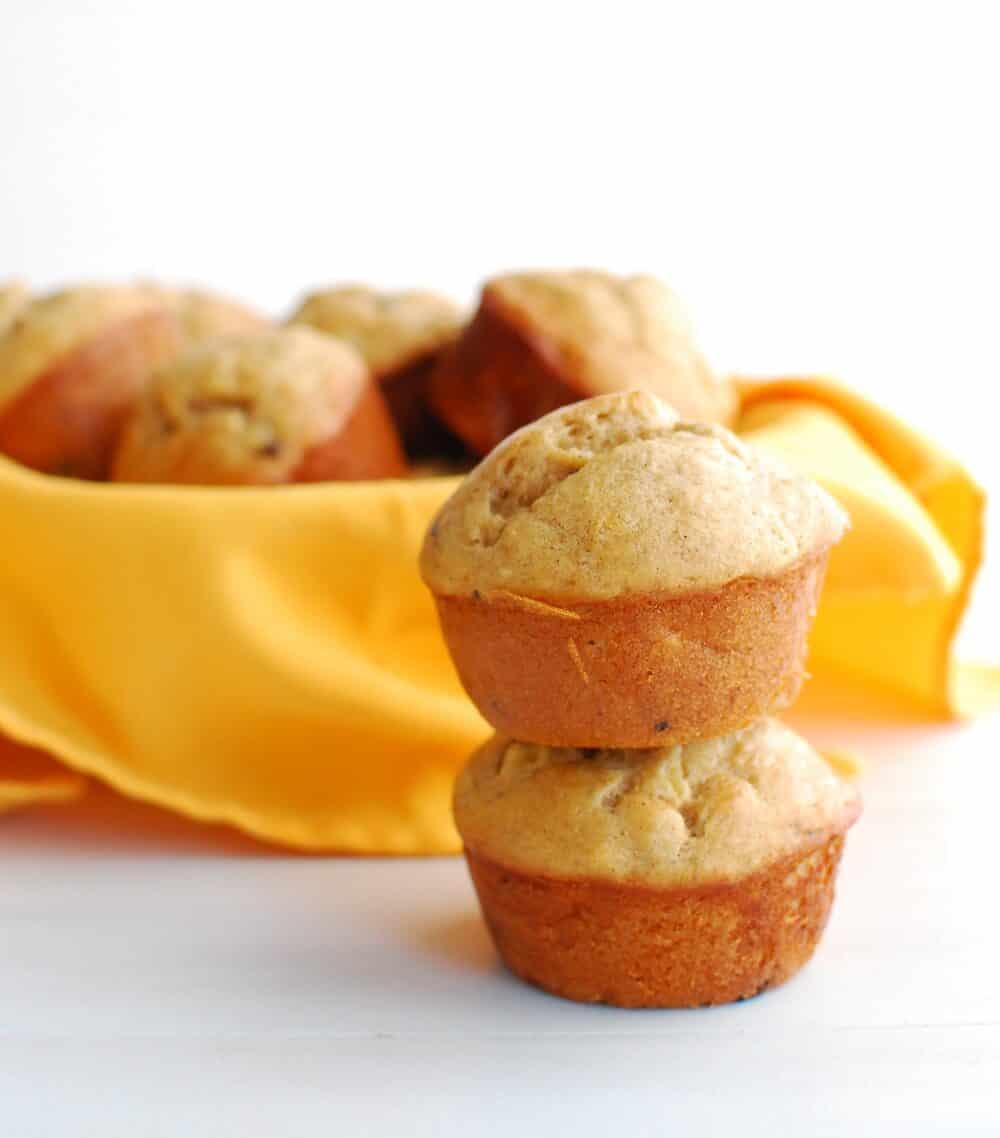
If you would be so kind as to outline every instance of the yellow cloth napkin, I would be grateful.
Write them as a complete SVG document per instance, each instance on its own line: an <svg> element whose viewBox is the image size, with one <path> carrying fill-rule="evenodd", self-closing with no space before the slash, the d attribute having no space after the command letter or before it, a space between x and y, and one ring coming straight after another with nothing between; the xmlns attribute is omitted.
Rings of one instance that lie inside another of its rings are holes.
<svg viewBox="0 0 1000 1138"><path fill-rule="evenodd" d="M955 662L951 646L982 558L985 496L960 464L885 411L831 380L788 379L742 384L740 434L823 484L850 512L852 528L832 554L820 609L810 640L810 670L818 676L833 668L865 682L909 695L941 715L969 716L1000 701L1000 668Z"/></svg>
<svg viewBox="0 0 1000 1138"><path fill-rule="evenodd" d="M244 490L95 485L43 477L0 459L0 731L19 743L59 758L61 765L36 754L25 772L23 747L0 750L0 807L81 792L77 771L194 818L229 822L266 839L309 849L394 853L450 852L460 848L450 817L450 785L461 762L489 732L457 682L414 564L424 530L456 479ZM943 715L973 710L949 658L951 640L980 557L983 496L958 465L874 406L826 380L744 384L743 434L826 484L852 514L853 530L834 554L813 641L813 683L841 671L908 694ZM977 674L979 699L1000 699L1000 669Z"/></svg>

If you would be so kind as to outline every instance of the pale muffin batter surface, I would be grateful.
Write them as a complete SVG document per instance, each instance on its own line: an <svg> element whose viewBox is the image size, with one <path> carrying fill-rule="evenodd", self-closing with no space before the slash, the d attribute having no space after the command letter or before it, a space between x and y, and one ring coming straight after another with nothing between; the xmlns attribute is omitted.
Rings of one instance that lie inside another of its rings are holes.
<svg viewBox="0 0 1000 1138"><path fill-rule="evenodd" d="M163 310L163 301L143 287L110 287L91 285L68 289L36 298L21 307L5 329L0 329L0 406L10 402L28 385L64 356L98 335L118 321L149 311Z"/></svg>
<svg viewBox="0 0 1000 1138"><path fill-rule="evenodd" d="M337 434L354 409L368 379L368 372L358 354L348 346L307 327L265 331L252 336L213 341L189 351L156 374L124 436L115 464L114 478L129 481L202 481L213 482L284 481L310 447Z"/></svg>
<svg viewBox="0 0 1000 1138"><path fill-rule="evenodd" d="M347 341L357 348L375 374L380 375L405 366L443 346L457 334L461 320L460 309L448 299L428 291L379 292L362 285L346 285L310 294L291 318L291 324L305 324Z"/></svg>
<svg viewBox="0 0 1000 1138"><path fill-rule="evenodd" d="M678 592L717 588L741 576L774 576L808 555L836 543L846 527L846 514L823 489L746 446L725 428L682 422L671 408L647 393L630 392L604 396L559 409L508 437L473 471L439 513L424 544L420 563L425 581L434 591L451 596L502 589L542 598L593 600L654 591Z"/></svg>
<svg viewBox="0 0 1000 1138"><path fill-rule="evenodd" d="M537 348L557 356L566 372L576 377L581 389L594 395L623 389L623 376L630 377L631 384L675 400L683 414L700 420L728 422L735 409L735 395L730 381L715 375L698 348L688 314L675 293L657 278L645 275L623 277L599 270L583 270L513 273L496 278L485 287L486 301L501 307L516 324L537 338Z"/></svg>
<svg viewBox="0 0 1000 1138"><path fill-rule="evenodd" d="M559 876L596 878L664 885L688 885L742 877L847 828L859 810L858 796L803 739L775 719L763 719L736 733L670 748L635 750L552 748L496 736L474 755L456 782L455 818L465 844L481 855L515 869Z"/></svg>

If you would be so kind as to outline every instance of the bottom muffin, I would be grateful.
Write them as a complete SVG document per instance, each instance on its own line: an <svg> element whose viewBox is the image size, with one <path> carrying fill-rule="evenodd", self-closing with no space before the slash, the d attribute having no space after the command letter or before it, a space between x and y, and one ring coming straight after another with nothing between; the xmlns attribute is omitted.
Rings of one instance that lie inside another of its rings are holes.
<svg viewBox="0 0 1000 1138"><path fill-rule="evenodd" d="M634 751L552 748L495 737L472 757L455 786L455 815L485 919L504 962L520 977L567 999L632 1007L677 1007L724 1003L754 995L789 978L811 957L828 918L845 833L860 813L860 798L806 742L775 720L765 719L731 735L670 748Z"/></svg>

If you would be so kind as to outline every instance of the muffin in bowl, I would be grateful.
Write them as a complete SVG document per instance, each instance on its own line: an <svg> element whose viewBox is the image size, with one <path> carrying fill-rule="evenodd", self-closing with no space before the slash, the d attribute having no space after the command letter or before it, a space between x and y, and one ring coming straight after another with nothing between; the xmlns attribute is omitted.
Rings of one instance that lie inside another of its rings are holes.
<svg viewBox="0 0 1000 1138"><path fill-rule="evenodd" d="M456 451L456 442L429 411L426 384L439 353L457 337L461 322L461 310L449 299L428 291L381 292L363 285L344 285L310 293L289 320L290 324L306 324L352 344L364 358L382 390L408 452L415 457Z"/></svg>
<svg viewBox="0 0 1000 1138"><path fill-rule="evenodd" d="M810 959L827 921L845 834L860 813L860 797L805 741L774 719L762 719L735 734L676 746L637 751L550 748L496 736L472 757L456 783L453 811L485 919L502 959L519 977L562 997L629 1007L679 1007L722 1003L745 998L785 981Z"/></svg>
<svg viewBox="0 0 1000 1138"><path fill-rule="evenodd" d="M0 283L0 336L13 321L16 316L27 304L30 298L30 291L26 282L19 280L9 280Z"/></svg>
<svg viewBox="0 0 1000 1138"><path fill-rule="evenodd" d="M846 514L823 489L744 445L724 427L687 422L648 392L607 395L563 408L513 434L472 471L435 517L421 549L421 572L436 600L441 626L462 683L486 720L506 735L555 746L651 747L725 734L791 702L803 681L806 640L831 547L847 527Z"/></svg>
<svg viewBox="0 0 1000 1138"><path fill-rule="evenodd" d="M577 270L515 273L497 277L484 285L477 313L456 342L443 352L430 382L432 408L475 454L484 455L514 430L562 405L597 395L629 389L645 389L667 400L687 419L710 422L728 422L737 407L732 384L714 374L696 344L688 319L675 293L651 276L619 277L603 271Z"/></svg>
<svg viewBox="0 0 1000 1138"><path fill-rule="evenodd" d="M197 288L179 288L156 285L149 285L150 292L168 306L178 322L185 347L220 337L250 335L273 327L273 322L254 309L237 300L208 290Z"/></svg>
<svg viewBox="0 0 1000 1138"><path fill-rule="evenodd" d="M41 472L95 479L104 477L121 425L154 368L177 353L182 342L176 320L163 301L139 287L82 286L33 298L21 305L0 334L0 452Z"/></svg>
<svg viewBox="0 0 1000 1138"><path fill-rule="evenodd" d="M309 328L288 328L211 341L189 350L156 373L122 434L111 471L115 481L227 485L272 485L286 483L395 477L404 473L405 463L394 426L362 359L348 346Z"/></svg>

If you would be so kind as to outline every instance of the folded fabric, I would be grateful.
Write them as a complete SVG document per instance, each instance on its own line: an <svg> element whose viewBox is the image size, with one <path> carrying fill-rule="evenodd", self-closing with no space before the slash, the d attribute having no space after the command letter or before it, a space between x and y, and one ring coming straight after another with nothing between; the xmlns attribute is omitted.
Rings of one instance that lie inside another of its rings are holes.
<svg viewBox="0 0 1000 1138"><path fill-rule="evenodd" d="M460 848L449 810L453 774L489 731L461 690L440 637L431 600L416 574L416 557L425 528L457 480L442 479L237 490L90 484L43 477L0 459L0 731L22 746L0 748L0 807L81 792L81 773L197 819L228 822L265 839L302 848L383 853L441 853ZM851 512L853 531L834 552L812 642L813 685L841 673L906 694L938 714L963 714L1000 697L1000 669L982 669L968 679L951 661L951 642L981 556L983 496L959 465L881 410L830 381L806 379L743 384L742 434L825 484Z"/></svg>
<svg viewBox="0 0 1000 1138"><path fill-rule="evenodd" d="M907 694L940 715L968 716L1000 701L1000 668L955 662L951 647L982 559L985 495L959 463L885 411L832 380L786 379L743 383L740 430L744 437L819 481L839 499L851 515L852 529L832 554L824 593L810 643L810 668L817 676L833 668L868 683Z"/></svg>
<svg viewBox="0 0 1000 1138"><path fill-rule="evenodd" d="M41 751L18 744L10 739L0 737L0 814L34 803L71 801L81 796L86 788L86 778L72 771Z"/></svg>

